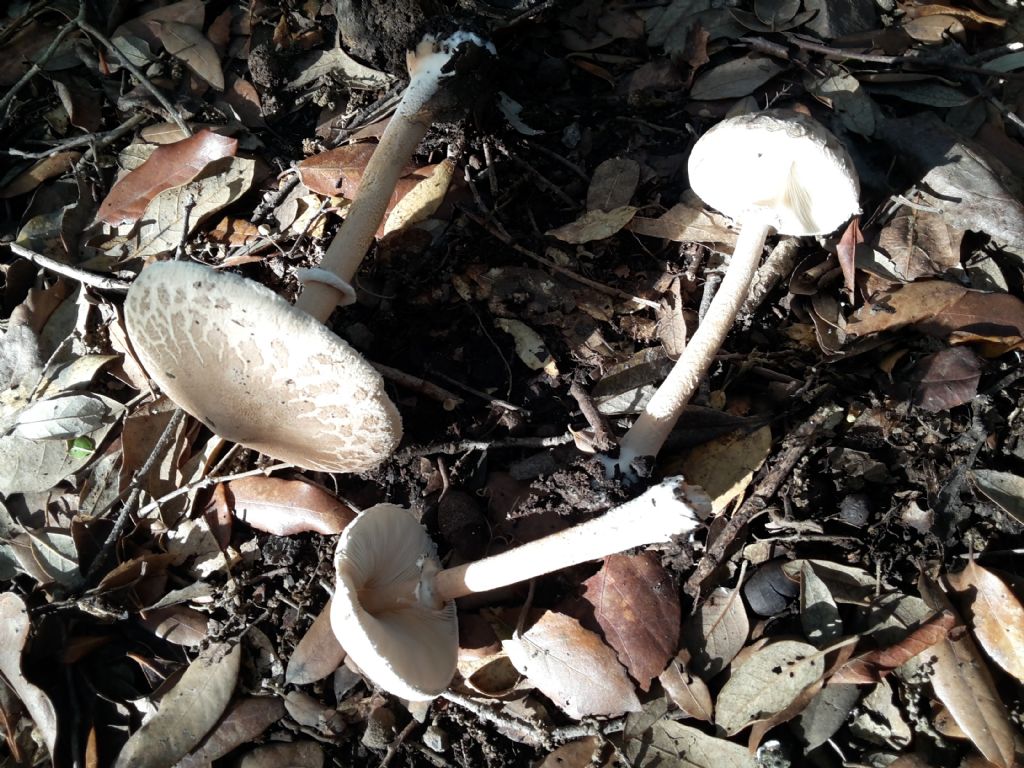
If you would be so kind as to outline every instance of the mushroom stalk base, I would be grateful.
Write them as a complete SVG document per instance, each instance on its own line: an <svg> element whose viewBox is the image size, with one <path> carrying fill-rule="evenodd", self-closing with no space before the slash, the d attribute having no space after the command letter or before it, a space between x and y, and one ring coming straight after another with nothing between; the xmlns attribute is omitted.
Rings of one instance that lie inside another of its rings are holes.
<svg viewBox="0 0 1024 768"><path fill-rule="evenodd" d="M656 456L707 371L728 334L740 309L747 297L750 284L757 270L763 248L771 227L768 223L751 222L742 224L735 248L725 275L703 321L690 339L664 382L660 385L642 413L620 442L619 459L605 459L606 470L611 477L617 470L628 476L633 474L630 463L640 456Z"/></svg>
<svg viewBox="0 0 1024 768"><path fill-rule="evenodd" d="M693 530L699 522L698 510L708 510L710 505L703 492L687 487L679 477L672 477L647 490L644 494L596 518L557 533L475 562L433 572L433 560L424 565L420 580L366 588L359 590L360 602L365 610L373 615L416 605L439 608L449 601L475 593L489 591L641 546L667 542L673 537Z"/></svg>

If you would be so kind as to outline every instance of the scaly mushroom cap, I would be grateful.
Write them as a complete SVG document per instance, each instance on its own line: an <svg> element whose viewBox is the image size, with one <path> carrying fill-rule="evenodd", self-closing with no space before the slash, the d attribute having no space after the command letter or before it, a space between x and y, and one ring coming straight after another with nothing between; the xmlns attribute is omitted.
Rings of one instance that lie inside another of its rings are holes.
<svg viewBox="0 0 1024 768"><path fill-rule="evenodd" d="M132 285L125 304L126 325L135 351L147 372L173 401L222 437L306 469L336 472L369 471L390 455L402 437L401 419L385 392L382 377L342 339L268 289L242 277L190 262L161 262L145 268Z"/></svg>
<svg viewBox="0 0 1024 768"><path fill-rule="evenodd" d="M393 584L418 580L423 562L434 563L436 548L427 533L407 510L392 504L380 504L366 510L344 529L338 543L335 556L336 581L331 610L332 627L341 645L369 679L392 694L411 701L431 700L447 688L456 670L458 646L458 627L454 602L450 601L438 610L419 603L370 614L360 602L359 590L374 590Z"/></svg>
<svg viewBox="0 0 1024 768"><path fill-rule="evenodd" d="M741 223L756 220L770 225L780 234L800 236L831 233L859 210L859 186L852 160L840 141L816 120L800 113L786 110L770 110L726 119L707 131L694 146L688 164L690 184L694 191L704 202Z"/></svg>

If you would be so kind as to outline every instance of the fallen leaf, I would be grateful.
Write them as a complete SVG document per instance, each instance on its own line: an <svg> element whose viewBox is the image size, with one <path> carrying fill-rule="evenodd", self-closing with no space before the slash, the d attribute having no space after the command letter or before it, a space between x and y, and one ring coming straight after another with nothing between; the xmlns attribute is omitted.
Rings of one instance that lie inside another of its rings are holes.
<svg viewBox="0 0 1024 768"><path fill-rule="evenodd" d="M166 21L159 24L159 37L168 52L182 61L196 75L218 91L224 91L224 76L219 57L213 45L199 28L176 21Z"/></svg>
<svg viewBox="0 0 1024 768"><path fill-rule="evenodd" d="M663 346L666 354L670 359L675 360L680 356L685 348L687 337L687 330L679 278L673 278L670 287L661 300L657 313L657 335Z"/></svg>
<svg viewBox="0 0 1024 768"><path fill-rule="evenodd" d="M769 456L772 448L772 435L770 427L764 426L752 431L737 431L706 442L690 450L680 462L671 462L669 466L674 473L676 467L691 482L702 487L712 499L712 514L719 515L735 500L743 496L754 476Z"/></svg>
<svg viewBox="0 0 1024 768"><path fill-rule="evenodd" d="M962 298L969 290L951 282L932 280L906 284L874 295L848 319L845 330L848 335L858 337L889 330L895 330L933 317Z"/></svg>
<svg viewBox="0 0 1024 768"><path fill-rule="evenodd" d="M362 174L375 148L375 144L365 142L342 146L314 155L299 162L296 167L302 182L307 188L318 194L330 197L340 196L351 199L354 195L362 178Z"/></svg>
<svg viewBox="0 0 1024 768"><path fill-rule="evenodd" d="M643 691L649 690L651 680L661 674L679 646L680 604L675 586L655 555L649 552L636 555L619 554L606 557L601 569L584 583L583 599L593 606L595 619L600 626L608 643L616 650L619 658Z"/></svg>
<svg viewBox="0 0 1024 768"><path fill-rule="evenodd" d="M37 401L22 409L15 417L11 434L27 440L67 440L93 432L101 427L112 423L111 409L101 398L87 394L77 394Z"/></svg>
<svg viewBox="0 0 1024 768"><path fill-rule="evenodd" d="M861 700L857 710L849 725L851 734L868 742L893 749L900 749L909 745L912 737L911 730L898 706L894 703L892 687L886 679L875 684Z"/></svg>
<svg viewBox="0 0 1024 768"><path fill-rule="evenodd" d="M303 532L314 532L326 535L339 534L355 517L355 512L347 505L323 489L309 482L271 477L254 476L228 482L225 487L228 502L236 518L261 531L280 536L285 536Z"/></svg>
<svg viewBox="0 0 1024 768"><path fill-rule="evenodd" d="M226 756L237 747L250 744L260 736L266 729L284 716L285 710L283 702L275 696L266 696L254 697L242 697L231 704L224 715L197 748L177 763L174 768L204 768L214 761Z"/></svg>
<svg viewBox="0 0 1024 768"><path fill-rule="evenodd" d="M876 595L884 583L880 583L875 575L863 569L826 560L814 559L802 560L798 559L782 563L782 569L788 578L798 581L805 562L809 564L820 579L825 583L836 602L858 605L865 605Z"/></svg>
<svg viewBox="0 0 1024 768"><path fill-rule="evenodd" d="M541 762L537 764L535 768L591 768L593 759L599 756L603 743L597 736L587 736L563 745L549 753Z"/></svg>
<svg viewBox="0 0 1024 768"><path fill-rule="evenodd" d="M733 673L720 692L716 702L716 724L730 736L756 722L768 719L784 711L809 687L820 681L825 673L824 654L812 645L797 641L783 640L766 645L752 655Z"/></svg>
<svg viewBox="0 0 1024 768"><path fill-rule="evenodd" d="M947 338L953 343L992 340L1000 348L992 350L992 356L1021 346L1024 335L1024 303L1015 296L1005 293L989 293L978 291L967 291L959 300L943 307L941 311L917 323L916 330L941 338ZM989 349L983 349L984 354L989 354Z"/></svg>
<svg viewBox="0 0 1024 768"><path fill-rule="evenodd" d="M322 768L324 761L323 749L317 743L310 741L301 741L292 743L268 745L257 747L244 755L238 764L238 768Z"/></svg>
<svg viewBox="0 0 1024 768"><path fill-rule="evenodd" d="M187 647L199 647L207 640L209 631L209 618L206 614L183 605L174 605L150 610L139 616L138 622L156 636L168 642Z"/></svg>
<svg viewBox="0 0 1024 768"><path fill-rule="evenodd" d="M162 191L188 183L198 176L211 162L235 155L238 143L236 139L225 137L207 130L202 130L189 138L157 147L142 165L121 178L113 187L100 206L97 217L100 221L116 226L135 222L142 216L150 202Z"/></svg>
<svg viewBox="0 0 1024 768"><path fill-rule="evenodd" d="M849 718L861 694L857 685L836 683L830 678L829 684L816 694L793 722L795 732L805 745L805 751L809 752L828 741L843 725Z"/></svg>
<svg viewBox="0 0 1024 768"><path fill-rule="evenodd" d="M559 371L557 363L548 350L541 336L526 324L518 320L506 318L495 318L494 325L512 336L514 341L517 355L531 370L542 370L550 376L559 376Z"/></svg>
<svg viewBox="0 0 1024 768"><path fill-rule="evenodd" d="M730 227L728 219L720 215L683 203L678 203L658 218L634 217L626 227L631 231L640 235L666 239L678 242L702 242L717 243L728 246L734 246L737 238L736 232Z"/></svg>
<svg viewBox="0 0 1024 768"><path fill-rule="evenodd" d="M870 651L852 658L839 668L830 678L830 684L868 684L880 681L888 674L944 639L957 622L956 616L947 611L943 611L925 620L920 626L895 643L884 648Z"/></svg>
<svg viewBox="0 0 1024 768"><path fill-rule="evenodd" d="M851 297L855 290L855 267L857 246L865 241L859 227L859 216L854 216L845 229L836 246L838 260L844 277L844 286Z"/></svg>
<svg viewBox="0 0 1024 768"><path fill-rule="evenodd" d="M918 363L910 374L911 380L917 382L913 398L915 405L932 414L953 408L971 402L977 394L981 375L981 367L977 356L969 349L962 347L951 347L923 358Z"/></svg>
<svg viewBox="0 0 1024 768"><path fill-rule="evenodd" d="M186 236L209 216L234 202L248 192L253 183L256 161L237 158L225 158L217 162L216 172L181 186L166 189L155 196L146 208L135 237L137 245L132 255L138 258L149 259L175 250Z"/></svg>
<svg viewBox="0 0 1024 768"><path fill-rule="evenodd" d="M768 57L752 53L728 61L700 74L694 81L690 93L691 98L697 100L712 100L738 98L750 95L759 88L785 69L783 65Z"/></svg>
<svg viewBox="0 0 1024 768"><path fill-rule="evenodd" d="M548 610L522 634L501 643L516 669L572 718L602 715L615 715L640 709L640 705L626 672L617 659L614 651L604 643L598 635L585 629L574 619Z"/></svg>
<svg viewBox="0 0 1024 768"><path fill-rule="evenodd" d="M903 205L879 234L877 247L892 263L900 277L907 282L943 274L960 265L960 252L963 230L952 227L943 216L937 213Z"/></svg>
<svg viewBox="0 0 1024 768"><path fill-rule="evenodd" d="M599 210L592 210L584 213L576 220L568 224L548 230L545 234L571 244L582 244L611 237L623 229L635 215L638 208L626 205L609 211Z"/></svg>
<svg viewBox="0 0 1024 768"><path fill-rule="evenodd" d="M55 748L58 732L57 716L53 704L43 691L24 677L21 665L22 655L31 630L27 607L19 596L11 592L0 593L0 676L19 698L35 724L53 760L57 759Z"/></svg>
<svg viewBox="0 0 1024 768"><path fill-rule="evenodd" d="M0 199L7 199L33 191L45 181L62 175L71 170L81 156L80 152L67 151L56 153L40 160L18 175L0 190Z"/></svg>
<svg viewBox="0 0 1024 768"><path fill-rule="evenodd" d="M666 718L661 718L640 738L628 739L624 750L632 768L717 768L756 768L758 761L745 747L708 735L699 730Z"/></svg>
<svg viewBox="0 0 1024 768"><path fill-rule="evenodd" d="M286 683L294 685L304 685L318 681L333 673L343 662L346 654L339 642L330 622L331 601L329 599L324 607L314 620L295 648L288 662L285 674Z"/></svg>
<svg viewBox="0 0 1024 768"><path fill-rule="evenodd" d="M809 563L804 561L800 576L800 617L805 637L819 648L826 646L837 640L842 633L843 627L838 608L826 584L817 575Z"/></svg>
<svg viewBox="0 0 1024 768"><path fill-rule="evenodd" d="M964 570L947 576L947 580L961 596L976 639L989 656L1001 667L1019 681L1024 682L1024 608L1013 591L994 573L980 566L973 559Z"/></svg>
<svg viewBox="0 0 1024 768"><path fill-rule="evenodd" d="M693 660L693 669L706 680L712 678L724 669L745 645L750 629L748 617L739 590L730 590L720 587L715 589L693 615L685 621L683 632L684 642L689 649Z"/></svg>
<svg viewBox="0 0 1024 768"><path fill-rule="evenodd" d="M689 717L711 723L713 715L713 701L707 685L702 679L690 673L684 660L688 660L690 654L684 651L680 656L672 660L667 667L659 676L660 683L676 706Z"/></svg>
<svg viewBox="0 0 1024 768"><path fill-rule="evenodd" d="M241 644L230 647L225 643L217 643L208 647L191 663L175 686L162 697L158 711L129 737L117 758L114 768L136 768L172 765L194 748L220 719L234 692L241 660Z"/></svg>
<svg viewBox="0 0 1024 768"><path fill-rule="evenodd" d="M383 225L383 234L390 234L426 220L440 208L452 183L457 166L454 158L449 157L435 166L432 173L415 184L391 209Z"/></svg>
<svg viewBox="0 0 1024 768"><path fill-rule="evenodd" d="M624 158L611 158L600 163L594 171L587 193L586 206L587 211L600 211L609 212L629 205L639 183L640 175L640 166L635 160Z"/></svg>
<svg viewBox="0 0 1024 768"><path fill-rule="evenodd" d="M996 688L986 663L966 630L956 626L943 640L923 652L922 658L932 669L931 683L937 697L946 707L958 725L987 760L1002 768L1011 768L1015 758L1015 733L1001 696ZM922 575L918 583L921 596L933 610L955 612L940 588Z"/></svg>
<svg viewBox="0 0 1024 768"><path fill-rule="evenodd" d="M973 480L981 493L1020 523L1024 524L1024 477L1019 476L1012 473L983 469L978 469L971 472Z"/></svg>

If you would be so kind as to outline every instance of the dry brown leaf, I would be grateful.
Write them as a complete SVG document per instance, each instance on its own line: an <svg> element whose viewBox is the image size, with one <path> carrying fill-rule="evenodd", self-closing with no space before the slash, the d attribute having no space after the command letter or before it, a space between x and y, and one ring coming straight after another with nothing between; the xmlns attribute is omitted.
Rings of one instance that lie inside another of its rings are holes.
<svg viewBox="0 0 1024 768"><path fill-rule="evenodd" d="M686 620L683 631L684 641L689 649L693 660L692 667L705 681L721 672L744 646L750 630L749 620L739 590L729 590L719 587L714 590L693 616Z"/></svg>
<svg viewBox="0 0 1024 768"><path fill-rule="evenodd" d="M954 228L938 213L904 206L898 210L894 217L879 234L878 249L892 262L901 278L908 282L923 278L942 274L960 265L960 249L964 231Z"/></svg>
<svg viewBox="0 0 1024 768"><path fill-rule="evenodd" d="M449 157L434 167L433 173L419 181L392 207L383 225L382 234L389 234L424 221L438 211L452 183L457 166L454 158Z"/></svg>
<svg viewBox="0 0 1024 768"><path fill-rule="evenodd" d="M634 216L638 209L632 206L624 205L610 211L598 210L587 211L574 221L562 226L548 230L545 234L571 244L582 244L610 237L622 230Z"/></svg>
<svg viewBox="0 0 1024 768"><path fill-rule="evenodd" d="M728 220L718 214L708 212L685 203L679 203L657 218L634 217L626 227L636 234L672 240L678 242L706 242L723 244L730 247L735 245L737 235L729 226Z"/></svg>
<svg viewBox="0 0 1024 768"><path fill-rule="evenodd" d="M968 289L950 282L932 280L906 284L874 296L848 319L845 330L848 335L859 337L888 330L895 330L933 317L961 299L968 293Z"/></svg>
<svg viewBox="0 0 1024 768"><path fill-rule="evenodd" d="M55 748L58 732L57 716L53 704L43 691L24 677L21 666L21 659L31 628L27 609L20 597L11 592L0 593L0 676L19 698L35 724L51 756L55 758Z"/></svg>
<svg viewBox="0 0 1024 768"><path fill-rule="evenodd" d="M869 684L877 682L915 656L923 652L944 639L957 622L956 617L948 611L943 611L929 618L916 629L900 641L888 647L868 652L851 659L834 673L829 680L829 684Z"/></svg>
<svg viewBox="0 0 1024 768"><path fill-rule="evenodd" d="M149 610L139 617L139 623L158 637L174 644L191 647L198 647L207 640L209 628L209 618L206 614L184 605L174 605L166 607Z"/></svg>
<svg viewBox="0 0 1024 768"><path fill-rule="evenodd" d="M81 156L80 152L66 151L56 153L40 160L18 175L0 190L0 199L7 199L33 191L45 181L62 175L71 170Z"/></svg>
<svg viewBox="0 0 1024 768"><path fill-rule="evenodd" d="M978 25L986 24L1000 27L1006 25L1006 19L986 15L972 9L940 4L927 4L919 5L907 4L903 9L909 18L916 18L933 15L948 15L960 18Z"/></svg>
<svg viewBox="0 0 1024 768"><path fill-rule="evenodd" d="M689 717L711 723L713 715L713 701L707 685L702 679L691 674L687 668L688 652L684 651L677 658L673 659L659 677L661 684L673 702Z"/></svg>
<svg viewBox="0 0 1024 768"><path fill-rule="evenodd" d="M285 674L286 683L297 685L304 685L323 679L335 671L344 660L346 654L339 642L330 622L330 613L331 601L329 600L296 646L288 663Z"/></svg>
<svg viewBox="0 0 1024 768"><path fill-rule="evenodd" d="M825 654L813 646L799 641L783 640L766 645L752 655L733 673L720 692L715 705L716 722L729 736L754 723L771 718L786 711L807 689L821 682L825 673Z"/></svg>
<svg viewBox="0 0 1024 768"><path fill-rule="evenodd" d="M238 140L218 135L208 130L202 130L189 138L158 147L143 164L117 182L102 203L97 214L98 220L115 226L135 222L141 217L149 203L162 191L188 183L201 173L210 163L221 158L234 156L237 149Z"/></svg>
<svg viewBox="0 0 1024 768"><path fill-rule="evenodd" d="M981 366L978 357L969 349L962 347L952 347L927 356L919 361L909 376L916 384L913 398L914 404L931 413L937 413L972 401L977 394L981 375Z"/></svg>
<svg viewBox="0 0 1024 768"><path fill-rule="evenodd" d="M1024 335L1024 302L1015 296L1005 293L987 293L979 291L967 291L960 299L920 322L916 326L918 330L940 338L948 337L952 343L992 340L1001 348L991 351L993 355L1021 346ZM990 354L989 350L983 349L984 354Z"/></svg>
<svg viewBox="0 0 1024 768"><path fill-rule="evenodd" d="M214 761L226 755L239 746L250 744L269 727L284 716L285 708L282 701L275 696L266 696L254 697L250 696L239 699L231 704L222 718L197 748L176 764L174 768L204 768Z"/></svg>
<svg viewBox="0 0 1024 768"><path fill-rule="evenodd" d="M176 685L162 697L157 713L142 725L126 742L115 763L115 768L132 768L172 765L183 757L200 742L221 717L233 693L238 675L241 657L241 644L230 648L224 642L207 647L189 666Z"/></svg>
<svg viewBox="0 0 1024 768"><path fill-rule="evenodd" d="M859 217L855 216L848 224L836 246L838 260L844 277L844 284L848 294L852 296L855 290L855 267L857 246L865 241L859 227Z"/></svg>
<svg viewBox="0 0 1024 768"><path fill-rule="evenodd" d="M980 566L973 559L964 570L947 576L947 580L960 595L973 629L975 638L993 660L1019 681L1024 682L1024 608L1014 592L994 573Z"/></svg>
<svg viewBox="0 0 1024 768"><path fill-rule="evenodd" d="M600 163L594 171L587 193L586 206L587 211L602 211L609 212L624 206L628 206L637 188L640 177L640 166L636 161L626 158L611 158Z"/></svg>
<svg viewBox="0 0 1024 768"><path fill-rule="evenodd" d="M219 57L213 45L206 37L200 29L190 25L175 21L160 22L158 34L168 52L182 61L194 74L219 91L224 91L224 76Z"/></svg>
<svg viewBox="0 0 1024 768"><path fill-rule="evenodd" d="M326 535L339 534L355 517L355 511L323 489L308 482L271 477L255 476L232 481L226 485L227 498L236 518L259 530L281 536L304 532L314 532Z"/></svg>
<svg viewBox="0 0 1024 768"><path fill-rule="evenodd" d="M593 606L595 619L600 626L608 643L615 649L620 659L642 690L648 691L651 680L663 672L679 646L680 606L677 591L670 577L654 554L646 552L636 555L617 554L606 558L601 569L584 583L583 598Z"/></svg>
<svg viewBox="0 0 1024 768"><path fill-rule="evenodd" d="M302 183L313 192L324 196L352 198L358 186L367 163L372 155L376 145L371 143L358 143L332 149L305 159L298 163L297 168Z"/></svg>
<svg viewBox="0 0 1024 768"><path fill-rule="evenodd" d="M548 610L523 633L501 644L517 670L567 714L577 719L588 716L613 715L639 710L640 705L631 682L612 649L605 644L598 635L583 628L577 620Z"/></svg>
<svg viewBox="0 0 1024 768"><path fill-rule="evenodd" d="M588 736L565 744L551 752L535 768L589 768L593 765L592 759L599 755L602 747L602 740L595 736Z"/></svg>
<svg viewBox="0 0 1024 768"><path fill-rule="evenodd" d="M756 768L759 763L746 748L723 739L710 736L697 729L663 717L659 719L645 732L627 740L624 751L632 768Z"/></svg>
<svg viewBox="0 0 1024 768"><path fill-rule="evenodd" d="M921 657L932 669L931 683L937 697L946 707L958 725L987 760L1003 768L1011 768L1015 759L1015 733L1005 706L992 678L985 661L964 627L958 626L951 630L944 639L924 652ZM922 575L919 580L920 595L933 610L948 611L955 615L952 606L939 587Z"/></svg>
<svg viewBox="0 0 1024 768"><path fill-rule="evenodd" d="M919 42L936 44L941 43L952 37L963 40L965 33L964 24L954 16L942 14L934 14L909 20L902 25L903 29L910 37Z"/></svg>
<svg viewBox="0 0 1024 768"><path fill-rule="evenodd" d="M688 452L681 462L671 462L665 470L674 473L676 468L691 482L702 487L712 499L712 514L721 514L734 500L743 496L754 475L770 454L772 445L771 427L765 426L751 432L737 431L704 443Z"/></svg>
<svg viewBox="0 0 1024 768"><path fill-rule="evenodd" d="M1024 477L1007 472L983 469L971 471L971 476L980 492L987 498L1020 523L1024 524Z"/></svg>

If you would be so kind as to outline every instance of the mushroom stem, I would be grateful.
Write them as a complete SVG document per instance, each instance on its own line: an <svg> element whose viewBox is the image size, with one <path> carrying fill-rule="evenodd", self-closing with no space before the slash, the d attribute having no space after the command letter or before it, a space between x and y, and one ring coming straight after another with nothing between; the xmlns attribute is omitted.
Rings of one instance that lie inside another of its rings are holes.
<svg viewBox="0 0 1024 768"><path fill-rule="evenodd" d="M458 33L439 42L428 34L407 57L410 81L365 168L341 228L324 255L319 268L334 275L345 283L350 284L374 239L403 170L435 118L430 102L438 92L442 81L452 74L444 70L463 41L485 46L480 39L467 33ZM343 293L329 282L308 279L296 303L298 308L325 322L343 297Z"/></svg>
<svg viewBox="0 0 1024 768"><path fill-rule="evenodd" d="M669 541L673 536L689 532L699 523L698 510L709 509L710 503L702 492L685 485L680 477L672 477L649 489L639 497L609 511L602 516L496 555L474 562L436 571L436 563L425 563L420 579L361 589L359 595L361 605L370 614L416 605L439 608L450 600L503 587L640 546Z"/></svg>
<svg viewBox="0 0 1024 768"><path fill-rule="evenodd" d="M639 417L620 442L619 459L605 458L606 470L611 477L617 469L627 476L632 474L631 462L638 457L657 454L678 420L684 408L706 373L729 332L747 296L750 284L757 270L763 248L772 226L760 221L747 221L742 224L735 248L724 277L703 321L690 339L665 380L658 388Z"/></svg>

